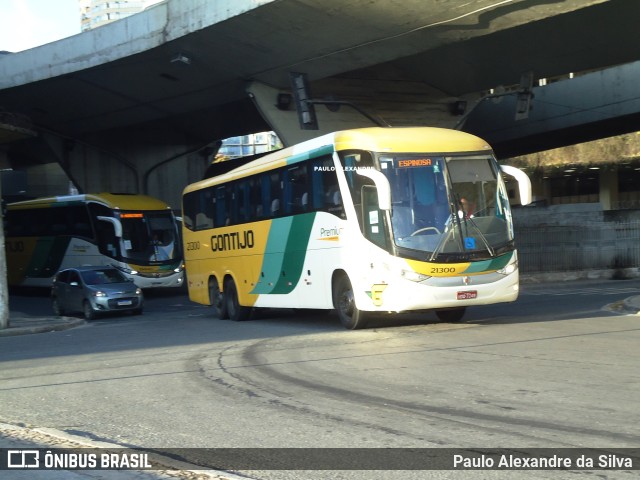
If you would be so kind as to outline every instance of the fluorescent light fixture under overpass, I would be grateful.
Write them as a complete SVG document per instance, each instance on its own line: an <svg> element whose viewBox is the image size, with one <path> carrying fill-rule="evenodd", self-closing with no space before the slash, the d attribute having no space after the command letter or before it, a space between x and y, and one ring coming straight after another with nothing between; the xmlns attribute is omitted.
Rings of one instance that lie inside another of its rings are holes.
<svg viewBox="0 0 640 480"><path fill-rule="evenodd" d="M186 65L190 65L191 64L191 60L188 56L181 53L177 53L171 60L171 63L182 63Z"/></svg>

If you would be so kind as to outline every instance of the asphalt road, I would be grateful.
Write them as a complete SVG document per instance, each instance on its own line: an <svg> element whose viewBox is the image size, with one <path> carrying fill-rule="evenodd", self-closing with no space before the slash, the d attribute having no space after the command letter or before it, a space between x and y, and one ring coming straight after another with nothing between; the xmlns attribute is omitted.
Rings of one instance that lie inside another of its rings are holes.
<svg viewBox="0 0 640 480"><path fill-rule="evenodd" d="M640 354L640 316L621 313L605 307L640 292L640 280L524 285L520 299L513 304L471 308L461 324L438 323L434 314L404 315L395 322L383 317L371 329L344 331L334 314L281 311L262 312L252 320L238 323L213 319L208 308L191 303L184 295L148 296L144 316L107 317L67 331L0 338L0 423L48 428L81 439L148 448L346 448L543 448L588 447L601 449L637 448L640 431ZM240 474L262 479L335 478L543 478L637 478L638 470L544 471L349 471L327 472L263 470L256 452L248 451L254 458ZM11 308L48 310L47 297L11 296Z"/></svg>

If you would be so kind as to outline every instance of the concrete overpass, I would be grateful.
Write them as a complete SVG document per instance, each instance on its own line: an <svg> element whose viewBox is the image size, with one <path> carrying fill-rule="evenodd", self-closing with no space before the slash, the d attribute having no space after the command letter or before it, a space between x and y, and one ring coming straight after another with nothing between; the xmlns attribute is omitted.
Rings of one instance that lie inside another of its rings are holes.
<svg viewBox="0 0 640 480"><path fill-rule="evenodd" d="M621 0L481 0L447 3L436 0L247 0L168 0L142 13L66 39L23 52L0 56L0 106L7 112L31 119L29 128L5 128L0 147L0 167L36 170L40 164L58 164L82 191L110 190L147 193L165 199L177 208L183 186L200 178L217 139L265 130L275 130L287 145L332 130L368 125L374 120L391 125L435 125L453 127L461 121L462 107L466 101L466 130L477 130L500 151L516 154L600 136L603 128L584 129L580 123L553 125L563 135L545 135L543 128L533 132L519 128L492 128L495 111L483 98L491 88L516 86L524 72L533 72L534 79L560 76L571 72L608 71L610 76L626 75L619 65L640 60L640 53L635 47L635 20L640 14L640 2ZM336 112L318 105L319 131L301 130L293 107L277 103L278 95L290 93L290 71L307 73L314 98L351 103L368 113L369 118L344 105ZM617 94L616 84L591 83L581 96L591 99L590 110ZM612 111L606 134L640 129L635 107L621 123ZM624 96L638 97L636 85L625 76ZM499 116L510 117L509 96L504 96Z"/></svg>

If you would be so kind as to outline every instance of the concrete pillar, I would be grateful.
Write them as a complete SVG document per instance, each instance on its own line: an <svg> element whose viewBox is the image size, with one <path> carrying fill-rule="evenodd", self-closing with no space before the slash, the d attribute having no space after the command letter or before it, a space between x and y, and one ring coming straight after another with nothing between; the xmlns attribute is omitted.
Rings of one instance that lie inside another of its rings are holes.
<svg viewBox="0 0 640 480"><path fill-rule="evenodd" d="M603 210L610 210L618 208L618 172L617 165L614 164L600 170L600 203Z"/></svg>
<svg viewBox="0 0 640 480"><path fill-rule="evenodd" d="M2 210L0 208L0 272L5 272L0 275L0 329L8 328L9 324L9 299L8 292L7 269L5 246L4 221ZM0 149L0 166L8 162L5 152ZM1 181L0 184L0 199L2 195Z"/></svg>

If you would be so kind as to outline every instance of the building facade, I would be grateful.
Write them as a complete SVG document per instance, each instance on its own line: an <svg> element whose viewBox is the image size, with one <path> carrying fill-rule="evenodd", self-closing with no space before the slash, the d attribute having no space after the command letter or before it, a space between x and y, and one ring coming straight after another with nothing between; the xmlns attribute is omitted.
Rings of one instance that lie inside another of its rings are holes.
<svg viewBox="0 0 640 480"><path fill-rule="evenodd" d="M261 132L248 135L232 137L224 140L216 156L216 160L234 158L264 153L281 148L282 144L277 136L274 132Z"/></svg>
<svg viewBox="0 0 640 480"><path fill-rule="evenodd" d="M79 0L79 4L81 20L81 30L86 31L100 26L129 16L139 12L162 0L112 0L108 1L104 0Z"/></svg>

